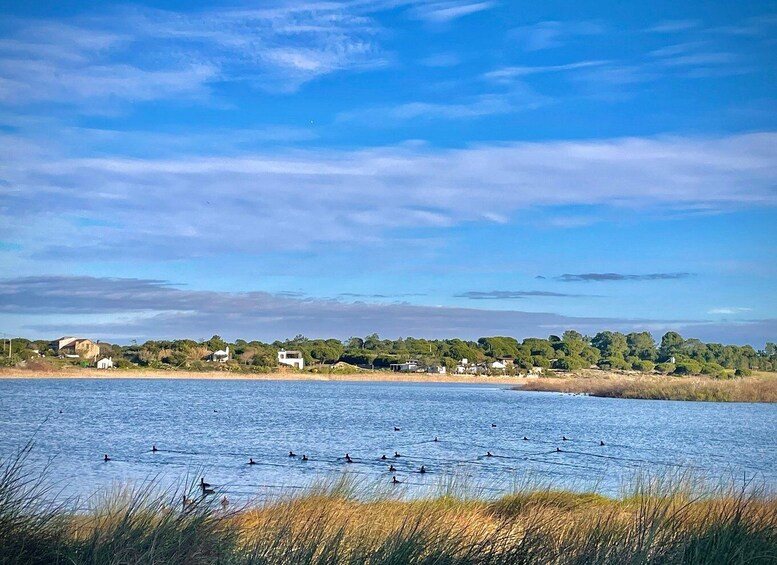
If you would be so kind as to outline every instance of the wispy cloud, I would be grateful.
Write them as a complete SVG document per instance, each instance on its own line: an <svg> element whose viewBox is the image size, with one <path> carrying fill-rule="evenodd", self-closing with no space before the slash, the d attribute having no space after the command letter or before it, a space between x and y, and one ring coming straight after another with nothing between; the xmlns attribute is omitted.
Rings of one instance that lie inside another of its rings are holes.
<svg viewBox="0 0 777 565"><path fill-rule="evenodd" d="M488 72L484 74L485 78L493 80L502 80L538 74L563 72L605 65L608 61L592 60L555 65L537 66L515 66L505 67Z"/></svg>
<svg viewBox="0 0 777 565"><path fill-rule="evenodd" d="M680 20L664 20L646 29L645 31L653 33L669 34L674 33L683 32L691 29L700 27L701 23L700 21L691 19L682 19Z"/></svg>
<svg viewBox="0 0 777 565"><path fill-rule="evenodd" d="M619 281L647 281L684 279L693 276L693 273L679 272L673 273L659 273L637 274L605 273L563 274L555 279L564 282Z"/></svg>
<svg viewBox="0 0 777 565"><path fill-rule="evenodd" d="M742 307L723 307L719 308L714 308L708 311L709 314L729 315L733 315L740 314L752 311L752 308Z"/></svg>
<svg viewBox="0 0 777 565"><path fill-rule="evenodd" d="M561 293L548 291L503 291L495 290L493 291L468 291L454 296L458 298L466 298L472 300L506 300L521 299L537 297L578 297L583 296L578 294Z"/></svg>
<svg viewBox="0 0 777 565"><path fill-rule="evenodd" d="M412 10L412 14L416 17L423 20L434 23L445 23L466 16L487 10L494 6L496 2L490 1L486 1L474 2L458 0L450 0L423 4L416 7Z"/></svg>
<svg viewBox="0 0 777 565"><path fill-rule="evenodd" d="M509 92L484 94L463 98L456 102L440 102L418 101L403 103L391 106L373 107L340 113L336 119L340 122L357 122L375 127L396 127L410 120L465 120L535 109L548 103L548 99L525 88L514 88ZM377 121L376 116L382 118Z"/></svg>
<svg viewBox="0 0 777 565"><path fill-rule="evenodd" d="M536 51L563 47L576 38L604 33L605 28L601 23L588 21L573 21L569 22L557 21L543 21L531 25L514 28L510 33L511 38L517 40L523 47L525 51Z"/></svg>
<svg viewBox="0 0 777 565"><path fill-rule="evenodd" d="M141 101L185 95L202 99L207 97L210 85L217 81L243 81L259 88L290 91L319 76L339 71L373 67L383 63L376 40L377 24L366 15L357 13L345 3L299 3L265 9L222 9L187 13L136 8L97 11L89 16L64 21L24 19L13 22L12 30L0 44L0 102L22 105L38 101L54 101L67 104L88 105L98 102Z"/></svg>
<svg viewBox="0 0 777 565"><path fill-rule="evenodd" d="M668 321L614 318L567 317L556 314L517 311L352 302L292 297L262 292L222 292L191 290L159 280L55 276L0 279L0 315L25 314L25 325L12 330L31 337L49 338L64 334L85 335L96 339L115 340L175 338L199 338L217 333L229 339L239 338L273 340L302 333L310 337L332 337L344 339L352 335L367 335L374 332L391 337L412 335L421 337L473 339L483 335L544 336L573 328L589 335L605 329L624 331L681 331L684 335L731 343L763 344L777 329L777 320L758 320L746 322L714 323L695 321Z"/></svg>
<svg viewBox="0 0 777 565"><path fill-rule="evenodd" d="M56 148L34 145L14 136L0 136L0 144L10 150L0 155L1 238L36 251L38 258L74 259L115 257L117 253L150 260L213 255L228 249L234 252L258 252L283 249L306 249L320 242L360 242L365 245L378 239L401 237L401 230L410 227L447 227L469 222L505 222L520 210L543 208L551 218L556 207L583 205L669 211L722 211L777 204L777 133L764 133L712 138L670 138L504 144L437 150L419 144L355 151L314 150L278 151L232 156L183 156L167 158L69 157ZM112 226L73 227L67 217L102 218L109 214Z"/></svg>
<svg viewBox="0 0 777 565"><path fill-rule="evenodd" d="M405 293L385 294L375 293L369 294L361 293L346 292L338 294L338 298L357 299L391 299L415 297L427 296L425 293Z"/></svg>

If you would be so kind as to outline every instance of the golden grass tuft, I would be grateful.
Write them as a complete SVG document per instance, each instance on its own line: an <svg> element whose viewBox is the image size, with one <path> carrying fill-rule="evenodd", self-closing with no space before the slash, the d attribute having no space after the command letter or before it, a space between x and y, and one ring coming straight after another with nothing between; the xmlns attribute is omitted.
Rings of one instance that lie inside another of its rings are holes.
<svg viewBox="0 0 777 565"><path fill-rule="evenodd" d="M551 378L539 378L525 383L516 390L586 394L599 397L638 399L700 401L777 403L777 378L757 376L730 380L719 380L703 377L646 376L618 375L616 376L575 376Z"/></svg>

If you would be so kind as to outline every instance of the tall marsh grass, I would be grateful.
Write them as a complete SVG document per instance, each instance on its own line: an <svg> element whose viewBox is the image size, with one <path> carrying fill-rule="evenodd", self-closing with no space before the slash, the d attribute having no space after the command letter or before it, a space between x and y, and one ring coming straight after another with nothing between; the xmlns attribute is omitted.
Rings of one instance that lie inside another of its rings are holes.
<svg viewBox="0 0 777 565"><path fill-rule="evenodd" d="M753 377L730 380L719 380L703 377L629 376L605 377L573 377L541 378L526 382L515 390L521 390L588 394L592 396L634 399L735 402L754 402L777 403L777 377Z"/></svg>
<svg viewBox="0 0 777 565"><path fill-rule="evenodd" d="M67 505L53 503L41 479L27 479L23 455L3 464L0 482L0 563L7 564L278 564L507 564L538 563L563 564L678 564L683 563L764 564L777 562L777 497L761 488L705 487L686 482L646 480L636 482L616 500L593 493L575 493L549 488L522 489L495 500L472 498L451 485L443 485L441 495L424 500L406 500L389 489L365 491L348 478L339 478L296 495L288 495L248 507L224 510L216 496L198 497L196 482L184 487L181 492L157 491L152 482L133 489L121 489L94 499L88 509L77 511ZM193 500L183 504L184 494Z"/></svg>

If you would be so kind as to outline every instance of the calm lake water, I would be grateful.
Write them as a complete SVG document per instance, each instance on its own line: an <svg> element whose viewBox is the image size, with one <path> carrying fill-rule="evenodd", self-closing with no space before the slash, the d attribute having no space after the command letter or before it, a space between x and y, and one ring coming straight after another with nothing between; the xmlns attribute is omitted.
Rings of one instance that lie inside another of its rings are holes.
<svg viewBox="0 0 777 565"><path fill-rule="evenodd" d="M667 475L689 468L694 474L717 478L753 479L777 487L777 406L764 404L671 402L608 399L557 394L512 391L502 386L442 384L265 381L139 380L105 380L0 380L0 457L6 459L31 437L36 441L30 462L39 468L49 461L49 479L66 494L86 496L117 483L158 477L166 485L200 474L236 499L271 495L281 490L308 486L318 479L338 476L344 471L367 484L389 484L395 474L409 495L429 493L447 476L467 477L485 493L497 494L526 478L574 489L593 489L615 495L623 481L639 472ZM355 462L349 465L342 460L347 451ZM424 476L416 472L423 463L429 471ZM114 460L102 462L105 452ZM246 465L250 456L259 464ZM152 443L161 451L151 453ZM299 457L287 457L290 449ZM389 463L398 469L390 474Z"/></svg>

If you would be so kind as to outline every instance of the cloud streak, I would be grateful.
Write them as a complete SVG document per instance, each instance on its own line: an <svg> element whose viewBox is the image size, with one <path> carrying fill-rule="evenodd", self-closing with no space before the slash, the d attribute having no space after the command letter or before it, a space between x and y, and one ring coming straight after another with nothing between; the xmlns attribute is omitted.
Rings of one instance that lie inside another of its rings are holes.
<svg viewBox="0 0 777 565"><path fill-rule="evenodd" d="M673 280L684 279L693 276L693 273L679 272L673 273L660 273L638 274L604 273L563 274L555 279L564 282L598 282L621 281L644 281Z"/></svg>
<svg viewBox="0 0 777 565"><path fill-rule="evenodd" d="M584 296L577 294L561 293L549 291L505 291L495 290L493 291L468 291L454 296L458 298L466 298L472 300L508 300L529 298L538 297L579 297Z"/></svg>
<svg viewBox="0 0 777 565"><path fill-rule="evenodd" d="M445 23L470 15L490 9L496 4L492 1L471 2L456 0L451 1L433 2L420 5L413 9L411 13L416 17L431 23Z"/></svg>
<svg viewBox="0 0 777 565"><path fill-rule="evenodd" d="M0 316L24 314L26 322L14 331L32 337L49 337L65 334L85 335L97 339L119 340L200 337L217 333L228 338L261 339L269 341L302 333L310 337L333 337L344 339L352 335L367 335L374 332L387 336L409 335L442 338L457 337L471 339L484 335L543 336L573 328L589 335L605 329L624 331L649 330L655 332L675 330L699 337L725 342L761 344L777 331L777 320L719 323L628 319L571 317L548 313L423 306L404 304L382 304L306 298L263 292L222 292L191 290L160 280L57 276L0 279Z"/></svg>
<svg viewBox="0 0 777 565"><path fill-rule="evenodd" d="M305 249L323 242L367 245L380 240L401 238L402 228L440 229L470 222L504 222L521 210L544 207L551 217L555 208L587 205L667 212L723 211L777 205L777 133L763 133L713 138L631 138L596 141L517 143L437 150L416 144L356 151L304 150L240 156L184 156L172 158L67 157L57 148L45 147L13 135L0 136L0 143L9 150L0 156L1 238L31 250L41 259L102 259L120 254L154 260L218 255L224 251L258 253L267 251Z"/></svg>
<svg viewBox="0 0 777 565"><path fill-rule="evenodd" d="M346 3L309 3L301 2L263 9L221 9L186 13L130 7L102 11L68 20L22 19L12 21L12 30L0 44L0 102L20 106L43 101L85 106L154 100L185 96L200 100L209 98L211 84L221 81L243 81L257 88L292 92L309 80L335 72L373 67L383 63L375 38L379 27L369 16L359 13Z"/></svg>

